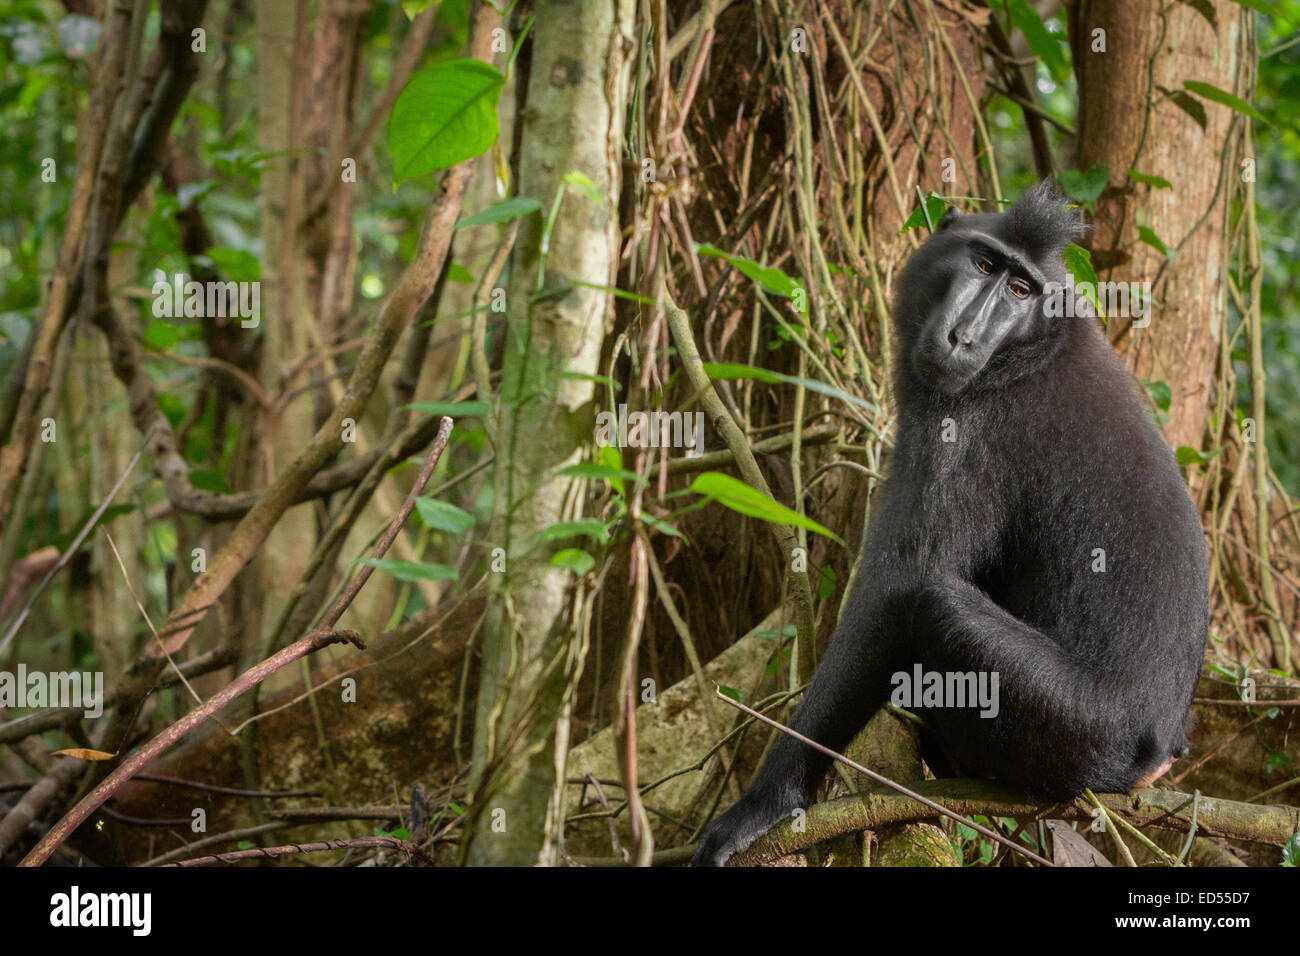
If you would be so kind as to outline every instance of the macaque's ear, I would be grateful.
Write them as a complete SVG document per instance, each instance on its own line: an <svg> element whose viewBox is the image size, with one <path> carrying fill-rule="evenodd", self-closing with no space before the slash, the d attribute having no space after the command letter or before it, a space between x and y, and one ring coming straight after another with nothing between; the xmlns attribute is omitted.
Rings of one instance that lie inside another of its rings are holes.
<svg viewBox="0 0 1300 956"><path fill-rule="evenodd" d="M959 215L958 210L953 206L949 206L944 213L936 225L936 232L946 229Z"/></svg>

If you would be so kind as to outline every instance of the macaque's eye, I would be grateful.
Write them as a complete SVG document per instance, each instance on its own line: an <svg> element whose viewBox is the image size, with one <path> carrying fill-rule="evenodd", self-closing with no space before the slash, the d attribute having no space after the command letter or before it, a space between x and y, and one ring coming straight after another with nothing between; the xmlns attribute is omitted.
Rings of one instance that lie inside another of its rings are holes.
<svg viewBox="0 0 1300 956"><path fill-rule="evenodd" d="M1018 298L1024 299L1029 295L1031 290L1028 284L1023 279L1013 278L1008 282L1008 286L1014 295Z"/></svg>
<svg viewBox="0 0 1300 956"><path fill-rule="evenodd" d="M991 271L991 263L988 259L981 257L976 257L974 260L977 267L982 273L989 274Z"/></svg>

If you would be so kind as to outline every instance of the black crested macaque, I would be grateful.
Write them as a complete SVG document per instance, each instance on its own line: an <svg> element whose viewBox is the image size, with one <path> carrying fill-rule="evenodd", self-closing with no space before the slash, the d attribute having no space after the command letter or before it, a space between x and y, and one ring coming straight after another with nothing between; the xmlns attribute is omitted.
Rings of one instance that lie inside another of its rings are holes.
<svg viewBox="0 0 1300 956"><path fill-rule="evenodd" d="M917 711L964 774L998 779L1039 799L1072 797L1084 789L1121 792L1151 782L1190 749L1184 732L1208 630L1208 567L1202 529L1173 455L1147 414L1133 379L1093 319L1047 305L1068 281L1061 251L1087 229L1049 182L1039 182L1005 213L959 215L951 207L901 273L895 302L897 434L889 475L876 496L856 578L831 643L790 723L797 731L840 751L918 664L922 673L999 675L996 716L981 716L980 705L919 707ZM744 797L706 828L693 859L694 865L719 865L814 797L829 758L781 734Z"/></svg>

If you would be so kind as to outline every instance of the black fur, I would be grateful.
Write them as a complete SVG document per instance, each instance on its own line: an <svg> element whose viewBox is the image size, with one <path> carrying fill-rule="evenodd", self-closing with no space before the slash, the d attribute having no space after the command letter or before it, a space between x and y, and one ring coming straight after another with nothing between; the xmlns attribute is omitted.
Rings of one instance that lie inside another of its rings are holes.
<svg viewBox="0 0 1300 956"><path fill-rule="evenodd" d="M1036 798L1069 798L1084 789L1121 791L1188 748L1184 727L1208 631L1207 557L1200 523L1172 454L1148 417L1131 377L1092 318L1050 318L1043 313L1048 284L1066 280L1060 250L1086 228L1047 182L1038 184L1005 214L946 216L903 270L896 299L898 429L890 474L874 502L857 577L825 657L792 720L795 729L840 750L890 695L892 675L920 663L925 671L999 673L1000 714L989 720L973 709L933 708L918 711L968 774L998 778ZM693 863L718 865L814 797L829 760L794 739L781 735L743 798L706 829ZM1095 549L1104 549L1105 571L1095 570Z"/></svg>

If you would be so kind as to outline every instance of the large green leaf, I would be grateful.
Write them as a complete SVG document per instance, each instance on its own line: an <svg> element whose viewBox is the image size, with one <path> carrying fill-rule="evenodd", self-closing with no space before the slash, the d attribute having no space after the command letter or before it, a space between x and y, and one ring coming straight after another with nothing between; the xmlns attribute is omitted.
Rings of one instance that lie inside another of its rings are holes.
<svg viewBox="0 0 1300 956"><path fill-rule="evenodd" d="M759 284L769 292L789 298L795 297L796 291L802 289L802 283L776 268L763 266L754 260L732 255L708 243L703 243L696 247L697 253L723 259L735 267L744 275Z"/></svg>
<svg viewBox="0 0 1300 956"><path fill-rule="evenodd" d="M925 198L923 202L918 203L901 228L900 235L914 228L925 226L932 230L944 213L948 203L943 197L931 191Z"/></svg>
<svg viewBox="0 0 1300 956"><path fill-rule="evenodd" d="M1082 204L1090 211L1108 183L1109 175L1109 167L1102 165L1094 165L1086 171L1063 170L1058 177L1060 184L1066 195Z"/></svg>
<svg viewBox="0 0 1300 956"><path fill-rule="evenodd" d="M1183 85L1185 89L1215 103L1227 106L1242 114L1267 124L1269 122L1262 113L1243 99L1208 83L1197 81L1185 81Z"/></svg>
<svg viewBox="0 0 1300 956"><path fill-rule="evenodd" d="M416 508L423 522L428 528L462 534L471 529L475 523L474 516L452 504L434 499L424 498L416 498Z"/></svg>
<svg viewBox="0 0 1300 956"><path fill-rule="evenodd" d="M1086 283L1086 297L1092 304L1098 316L1104 318L1105 313L1096 293L1098 279L1091 262L1090 254L1088 250L1074 243L1069 243L1063 253L1064 262L1076 285Z"/></svg>
<svg viewBox="0 0 1300 956"><path fill-rule="evenodd" d="M790 509L741 481L720 472L707 472L696 477L690 486L690 490L709 498L739 513L773 523L803 527L843 544L843 540L816 522Z"/></svg>
<svg viewBox="0 0 1300 956"><path fill-rule="evenodd" d="M458 576L455 568L448 565L402 560L366 558L364 562L388 573L399 580L411 581L426 580L456 580Z"/></svg>
<svg viewBox="0 0 1300 956"><path fill-rule="evenodd" d="M555 566L568 568L581 576L589 572L595 565L595 558L583 550L570 548L561 550L552 556L550 563Z"/></svg>
<svg viewBox="0 0 1300 956"><path fill-rule="evenodd" d="M752 378L764 382L800 385L808 389L872 411L877 411L875 406L853 395L814 379L793 376L757 367L734 363L706 363L702 363L706 372L711 378L721 380Z"/></svg>
<svg viewBox="0 0 1300 956"><path fill-rule="evenodd" d="M418 72L412 76L394 104L388 127L388 142L394 165L395 183L446 168L479 155L490 147L498 135L496 106L504 80L503 75L490 65L474 59L456 59L439 63Z"/></svg>

